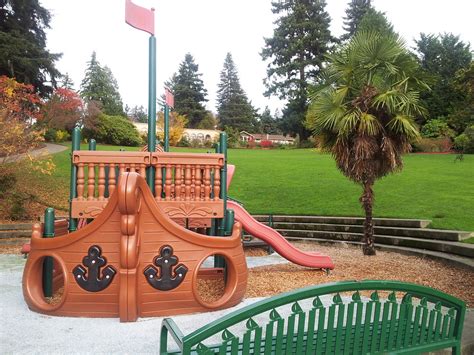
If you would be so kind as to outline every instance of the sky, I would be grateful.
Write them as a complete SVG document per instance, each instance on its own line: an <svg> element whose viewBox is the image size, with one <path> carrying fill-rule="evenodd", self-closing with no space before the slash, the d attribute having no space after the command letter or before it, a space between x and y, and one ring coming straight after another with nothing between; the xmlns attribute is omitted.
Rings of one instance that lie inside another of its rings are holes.
<svg viewBox="0 0 474 355"><path fill-rule="evenodd" d="M208 96L207 109L216 112L216 90L226 54L230 51L237 68L241 85L254 106L262 111L267 106L273 111L284 108L285 103L276 97L264 98L265 87L262 80L266 77L267 63L262 61L260 53L264 45L264 37L272 37L276 17L271 11L271 0L134 0L135 4L148 8L155 7L155 33L157 44L157 93L159 97L164 92L163 85L178 69L186 53L191 53L198 65ZM123 102L130 107L142 105L146 108L148 104L148 34L131 27L124 22L124 0L87 0L75 1L53 0L39 0L43 7L49 10L52 16L51 29L47 30L47 48L54 53L64 53L56 66L63 74L68 73L74 83L74 89L78 90L92 52L96 51L98 60L102 66L108 65L117 81ZM474 26L472 20L474 0L452 0L448 2L439 0L371 0L376 9L385 13L397 32L403 36L409 47L415 46L413 40L419 37L419 33L452 33L460 36L462 41L471 43L471 49L474 49ZM343 19L348 0L327 0L327 10L331 18L331 31L334 36L340 36L343 32Z"/></svg>

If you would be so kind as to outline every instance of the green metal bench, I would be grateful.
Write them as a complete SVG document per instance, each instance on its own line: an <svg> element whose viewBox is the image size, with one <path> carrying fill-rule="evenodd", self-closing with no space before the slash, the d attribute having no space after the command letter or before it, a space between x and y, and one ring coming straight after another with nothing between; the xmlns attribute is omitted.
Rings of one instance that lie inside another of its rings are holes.
<svg viewBox="0 0 474 355"><path fill-rule="evenodd" d="M434 289L414 284L391 281L349 281L319 285L301 289L266 299L242 308L214 321L187 335L183 335L179 328L171 318L164 319L162 324L160 348L160 354L379 354L394 353L414 354L452 347L453 354L460 354L462 329L466 310L466 306L464 302L454 297ZM168 351L168 334L177 342L179 350Z"/></svg>

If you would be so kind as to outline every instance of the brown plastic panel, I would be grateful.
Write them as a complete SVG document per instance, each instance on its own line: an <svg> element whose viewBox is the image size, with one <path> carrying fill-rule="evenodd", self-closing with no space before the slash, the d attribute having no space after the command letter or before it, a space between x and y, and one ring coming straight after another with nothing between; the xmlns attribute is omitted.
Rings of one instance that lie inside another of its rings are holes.
<svg viewBox="0 0 474 355"><path fill-rule="evenodd" d="M128 152L106 151L73 151L73 163L75 164L82 163L87 164L92 163L96 164L103 163L108 165L111 164L143 164L150 165L150 152Z"/></svg>
<svg viewBox="0 0 474 355"><path fill-rule="evenodd" d="M151 164L154 165L158 164L163 165L169 164L170 165L216 165L222 167L224 164L224 155L216 153L211 154L203 153L182 153L172 152L174 153L166 152L156 152L151 154Z"/></svg>
<svg viewBox="0 0 474 355"><path fill-rule="evenodd" d="M154 199L144 179L136 173L126 173L122 175L116 190L103 210L94 221L77 231L61 238L41 238L41 226L35 226L32 236L30 253L25 268L23 278L23 292L26 301L31 310L51 315L93 317L119 317L121 321L134 321L139 317L161 316L205 311L230 307L240 302L245 293L247 281L247 268L240 238L241 230L241 223L235 223L232 236L228 237L218 237L201 235L185 229L172 221ZM201 300L196 294L196 281L199 264L209 256L217 253L222 255L229 261L228 282L223 297L215 303L209 304ZM82 265L82 260L92 245L100 246L103 255L107 260L107 265L113 267L117 273L108 287L101 292L89 292L82 289L74 279L72 271L77 265ZM151 265L163 245L170 245L174 250L174 255L189 269L182 283L174 289L167 291L156 290L145 279L144 270ZM41 259L46 256L52 256L61 268L64 282L64 294L61 302L54 306L47 304L42 297Z"/></svg>

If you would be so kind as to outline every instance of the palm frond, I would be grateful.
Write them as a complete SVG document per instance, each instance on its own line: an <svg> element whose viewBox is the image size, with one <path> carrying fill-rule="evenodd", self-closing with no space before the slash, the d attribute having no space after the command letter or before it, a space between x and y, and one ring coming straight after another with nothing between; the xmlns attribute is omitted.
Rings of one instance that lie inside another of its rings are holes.
<svg viewBox="0 0 474 355"><path fill-rule="evenodd" d="M395 116L388 122L387 127L391 130L393 134L398 135L402 135L406 136L408 140L414 140L419 137L419 133L416 125L411 117L404 115L400 114Z"/></svg>
<svg viewBox="0 0 474 355"><path fill-rule="evenodd" d="M311 129L317 136L325 131L330 131L335 132L336 128L339 124L340 119L345 115L346 108L342 102L342 95L344 94L344 90L338 91L333 88L327 88L317 93L315 100L310 104L306 119L306 126Z"/></svg>
<svg viewBox="0 0 474 355"><path fill-rule="evenodd" d="M358 125L360 118L361 112L357 109L353 109L353 110L346 112L344 116L341 118L337 127L338 129L338 136L344 137L348 137L350 133L354 131Z"/></svg>
<svg viewBox="0 0 474 355"><path fill-rule="evenodd" d="M378 134L379 133L381 129L381 125L380 123L375 116L369 113L363 112L360 115L358 131L361 134L365 134L370 136L374 136Z"/></svg>

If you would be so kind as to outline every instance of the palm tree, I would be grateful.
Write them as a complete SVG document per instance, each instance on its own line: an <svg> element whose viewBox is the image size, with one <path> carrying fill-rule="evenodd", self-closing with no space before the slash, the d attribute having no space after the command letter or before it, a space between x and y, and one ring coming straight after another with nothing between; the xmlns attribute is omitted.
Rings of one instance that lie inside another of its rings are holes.
<svg viewBox="0 0 474 355"><path fill-rule="evenodd" d="M368 255L375 255L372 209L374 200L373 186L376 180L388 174L402 169L402 154L411 151L411 142L419 137L418 129L414 121L415 116L424 115L424 108L420 107L418 89L428 87L416 77L418 67L416 62L405 47L403 42L396 34L381 34L373 32L359 32L335 54L328 56L329 62L325 72L325 82L313 93L306 121L307 125L320 140L322 148L331 152L340 171L351 180L362 185L363 191L360 202L365 212L363 254Z"/></svg>

